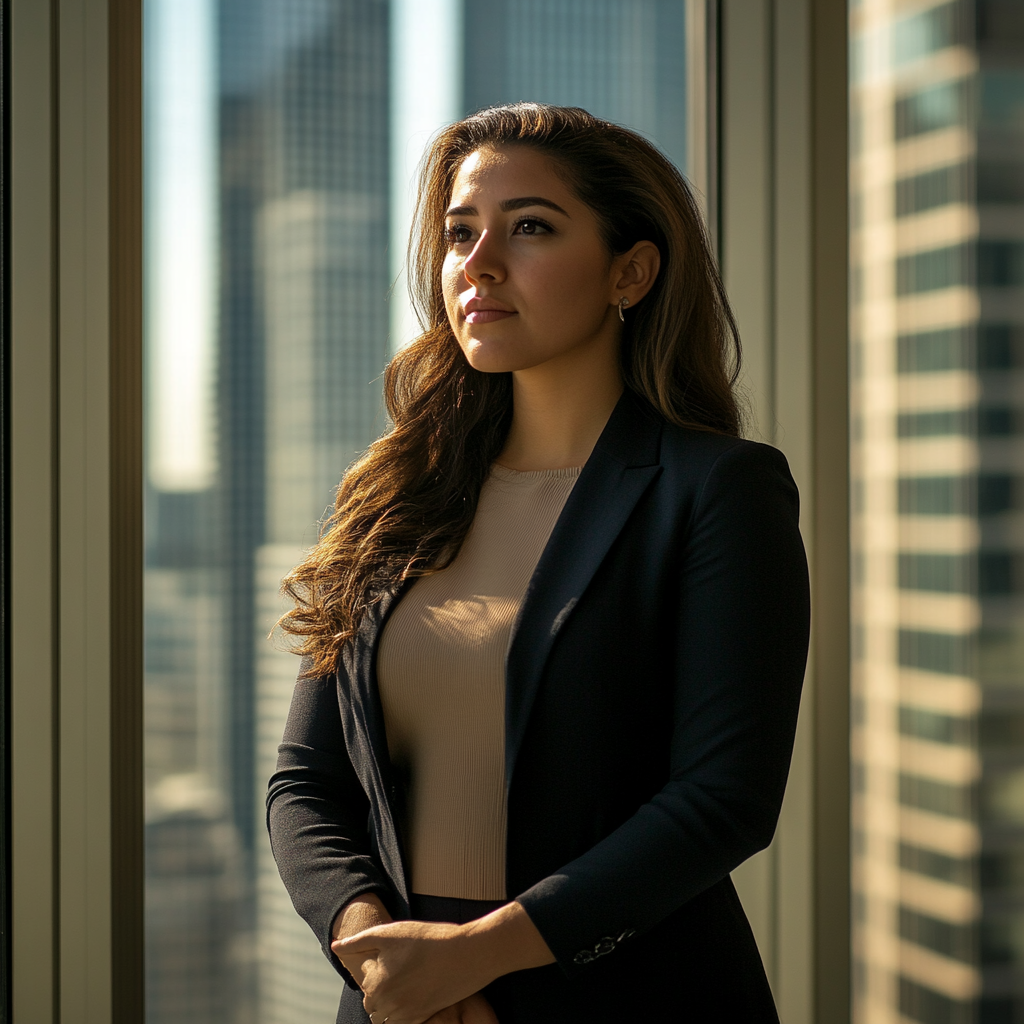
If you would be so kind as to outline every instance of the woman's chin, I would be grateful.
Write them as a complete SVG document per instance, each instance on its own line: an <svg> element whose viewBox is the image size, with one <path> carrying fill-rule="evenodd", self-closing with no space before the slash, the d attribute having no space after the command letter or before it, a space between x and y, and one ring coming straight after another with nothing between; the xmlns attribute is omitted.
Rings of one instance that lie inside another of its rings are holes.
<svg viewBox="0 0 1024 1024"><path fill-rule="evenodd" d="M517 367L493 361L479 362L472 362L471 360L470 365L479 372L487 374L497 374L513 372Z"/></svg>
<svg viewBox="0 0 1024 1024"><path fill-rule="evenodd" d="M495 346L480 342L475 339L470 339L462 348L467 361L472 368L483 373L505 373L521 368L520 364L521 360L517 360L507 351L502 351Z"/></svg>

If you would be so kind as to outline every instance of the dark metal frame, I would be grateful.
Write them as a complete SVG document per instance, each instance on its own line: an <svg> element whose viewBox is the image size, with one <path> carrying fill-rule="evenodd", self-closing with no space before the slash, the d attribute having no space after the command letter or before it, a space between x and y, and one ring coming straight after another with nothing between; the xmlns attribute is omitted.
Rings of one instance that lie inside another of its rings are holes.
<svg viewBox="0 0 1024 1024"><path fill-rule="evenodd" d="M10 138L8 32L9 3L0 0L0 800L2 804L0 811L0 1024L7 1024L12 1018L11 956L10 937L11 931L10 768L9 761L10 739L9 709L10 705L9 622L9 512L8 485L10 466L9 437L9 339L10 335L9 304L10 285L9 234L9 142Z"/></svg>
<svg viewBox="0 0 1024 1024"><path fill-rule="evenodd" d="M142 517L142 301L143 195L142 0L110 0L109 21L110 371L111 688L110 697L111 773L112 1019L115 1024L137 1024L145 1019L144 981L143 724L142 572L143 556Z"/></svg>

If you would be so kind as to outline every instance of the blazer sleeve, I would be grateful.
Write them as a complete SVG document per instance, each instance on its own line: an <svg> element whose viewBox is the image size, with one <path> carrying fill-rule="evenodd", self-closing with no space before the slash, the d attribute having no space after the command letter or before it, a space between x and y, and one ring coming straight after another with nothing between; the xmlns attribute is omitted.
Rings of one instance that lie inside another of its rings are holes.
<svg viewBox="0 0 1024 1024"><path fill-rule="evenodd" d="M669 778L662 789L597 846L517 896L567 974L575 974L634 935L643 933L770 843L777 823L790 762L809 636L809 590L805 556L798 528L798 495L783 455L771 447L741 442L721 453L708 473L685 531L672 599L678 612L664 661L674 696Z"/></svg>
<svg viewBox="0 0 1024 1024"><path fill-rule="evenodd" d="M383 870L372 853L368 830L369 803L347 753L338 704L337 687L334 677L304 678L301 674L295 686L276 771L271 778L267 798L267 821L272 850L282 879L296 909L317 936L326 957L344 978L354 983L330 949L332 924L338 912L356 896L375 891L387 904L391 894Z"/></svg>

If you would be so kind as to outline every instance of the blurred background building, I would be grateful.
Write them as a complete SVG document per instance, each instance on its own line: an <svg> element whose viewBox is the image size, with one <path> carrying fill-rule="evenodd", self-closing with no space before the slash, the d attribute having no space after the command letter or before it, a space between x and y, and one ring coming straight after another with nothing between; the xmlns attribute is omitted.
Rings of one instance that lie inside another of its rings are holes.
<svg viewBox="0 0 1024 1024"><path fill-rule="evenodd" d="M345 467L385 428L380 377L393 345L402 342L401 287L392 295L409 214L407 179L429 135L448 120L488 104L524 99L573 104L647 132L683 170L687 166L686 0L501 0L488 4L425 0L146 0L147 205L146 834L147 1016L150 1024L294 1024L333 1020L341 984L281 886L266 840L262 806L298 663L265 639L281 609L279 580L311 544ZM439 26L450 34L436 47L421 35Z"/></svg>
<svg viewBox="0 0 1024 1024"><path fill-rule="evenodd" d="M854 663L853 667L854 1015L858 1024L1013 1024L1024 1021L1024 449L1024 8L1017 0L958 0L936 3L903 0L861 0L852 4L851 285Z"/></svg>

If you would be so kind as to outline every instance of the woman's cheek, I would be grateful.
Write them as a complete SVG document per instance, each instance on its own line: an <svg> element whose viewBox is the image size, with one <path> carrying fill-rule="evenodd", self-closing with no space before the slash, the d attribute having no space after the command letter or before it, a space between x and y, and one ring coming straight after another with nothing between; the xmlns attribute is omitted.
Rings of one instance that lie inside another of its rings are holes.
<svg viewBox="0 0 1024 1024"><path fill-rule="evenodd" d="M445 308L452 331L457 335L459 331L460 323L458 314L459 310L459 302L457 293L451 293L446 288L443 295Z"/></svg>
<svg viewBox="0 0 1024 1024"><path fill-rule="evenodd" d="M457 306L459 289L462 278L460 266L450 253L442 264L441 278L442 292L446 308L451 319L453 311Z"/></svg>

